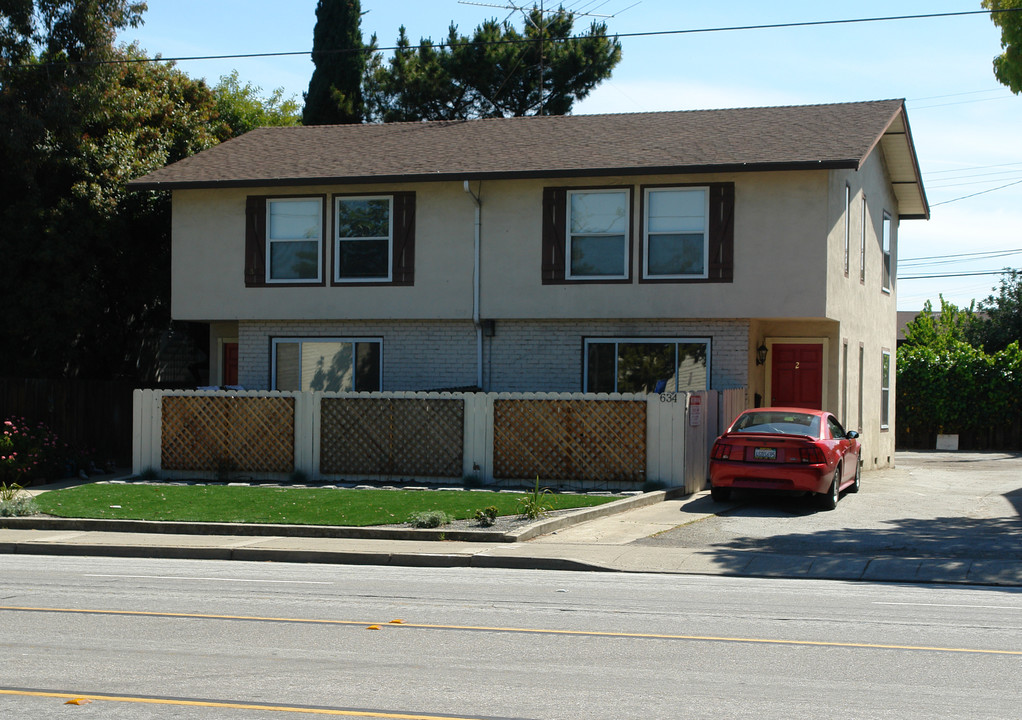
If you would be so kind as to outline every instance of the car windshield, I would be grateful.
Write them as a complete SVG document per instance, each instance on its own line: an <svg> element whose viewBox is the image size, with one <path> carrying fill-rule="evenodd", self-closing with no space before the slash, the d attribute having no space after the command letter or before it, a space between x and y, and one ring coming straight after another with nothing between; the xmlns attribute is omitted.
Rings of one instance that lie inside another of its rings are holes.
<svg viewBox="0 0 1022 720"><path fill-rule="evenodd" d="M732 428L733 432L749 432L779 434L790 434L807 435L819 438L820 420L819 416L807 413L766 411L764 412L752 412L744 414L737 420Z"/></svg>

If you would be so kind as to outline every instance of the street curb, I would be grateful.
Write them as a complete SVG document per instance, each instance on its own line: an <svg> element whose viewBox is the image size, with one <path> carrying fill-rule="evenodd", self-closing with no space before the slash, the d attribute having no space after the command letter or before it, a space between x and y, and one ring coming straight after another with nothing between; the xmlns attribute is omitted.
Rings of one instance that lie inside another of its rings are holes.
<svg viewBox="0 0 1022 720"><path fill-rule="evenodd" d="M362 552L253 548L203 547L184 547L51 543L5 543L0 543L0 554L16 555L88 557L109 557L143 559L181 559L318 564L359 565L429 568L448 568L513 569L600 572L615 572L611 569L593 564L559 558L506 557L472 554Z"/></svg>

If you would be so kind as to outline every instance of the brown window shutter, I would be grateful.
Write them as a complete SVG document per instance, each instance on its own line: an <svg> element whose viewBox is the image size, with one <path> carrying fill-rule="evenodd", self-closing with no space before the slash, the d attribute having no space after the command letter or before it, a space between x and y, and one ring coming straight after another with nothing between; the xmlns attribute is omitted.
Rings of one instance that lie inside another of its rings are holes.
<svg viewBox="0 0 1022 720"><path fill-rule="evenodd" d="M710 223L708 280L712 282L732 282L734 266L734 210L735 196L733 183L718 183L710 185Z"/></svg>
<svg viewBox="0 0 1022 720"><path fill-rule="evenodd" d="M565 275L565 252L564 248L566 227L566 188L544 188L543 197L542 246L542 284L564 283Z"/></svg>
<svg viewBox="0 0 1022 720"><path fill-rule="evenodd" d="M246 202L246 238L245 261L245 286L250 287L266 286L266 260L265 256L266 242L266 196L248 196Z"/></svg>
<svg viewBox="0 0 1022 720"><path fill-rule="evenodd" d="M393 285L414 285L415 215L415 192L396 192L394 196L394 236L393 259Z"/></svg>

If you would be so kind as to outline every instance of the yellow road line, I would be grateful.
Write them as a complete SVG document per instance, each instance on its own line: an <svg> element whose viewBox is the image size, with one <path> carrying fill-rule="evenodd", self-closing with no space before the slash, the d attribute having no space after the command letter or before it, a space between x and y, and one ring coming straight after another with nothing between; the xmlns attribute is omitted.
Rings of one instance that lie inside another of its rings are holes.
<svg viewBox="0 0 1022 720"><path fill-rule="evenodd" d="M414 714L320 708L307 708L299 706L277 705L208 701L165 698L138 697L125 695L107 695L7 689L0 688L0 695L52 698L61 699L83 699L93 701L103 701L159 705L270 711L361 718L381 718L391 720L485 720L480 718L467 718L463 716Z"/></svg>
<svg viewBox="0 0 1022 720"><path fill-rule="evenodd" d="M675 640L777 645L922 651L975 654L1004 655L1022 655L1022 650L1006 650L864 643L716 636L559 629L525 628L486 626L423 624L405 622L394 624L384 621L364 621L229 615L139 611L1 606L0 611L46 612L151 617L228 620L330 625L359 626L366 627L372 625L402 628L431 629L573 636Z"/></svg>

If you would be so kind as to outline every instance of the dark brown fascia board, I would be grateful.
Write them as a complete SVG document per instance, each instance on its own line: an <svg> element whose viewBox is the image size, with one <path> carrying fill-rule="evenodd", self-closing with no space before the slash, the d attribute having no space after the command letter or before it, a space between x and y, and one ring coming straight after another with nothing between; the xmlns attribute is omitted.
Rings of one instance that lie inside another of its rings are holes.
<svg viewBox="0 0 1022 720"><path fill-rule="evenodd" d="M519 179L636 176L663 174L694 174L846 169L858 169L858 160L845 160L766 163L744 163L716 165L608 168L576 170L503 171L495 172L460 172L408 175L295 178L268 178L233 180L147 182L129 181L126 189L133 191L261 187L291 187L324 185L382 184Z"/></svg>

